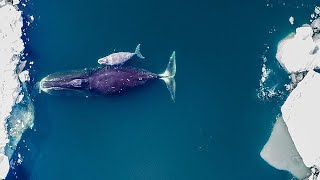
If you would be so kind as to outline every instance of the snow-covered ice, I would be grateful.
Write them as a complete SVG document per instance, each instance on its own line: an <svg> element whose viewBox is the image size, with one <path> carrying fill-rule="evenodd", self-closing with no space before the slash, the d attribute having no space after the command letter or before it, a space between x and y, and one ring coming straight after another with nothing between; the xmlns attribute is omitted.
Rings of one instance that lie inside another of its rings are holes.
<svg viewBox="0 0 320 180"><path fill-rule="evenodd" d="M4 179L8 173L9 167L9 163L8 158L5 154L5 147L9 141L7 131L7 127L6 123L12 109L16 102L21 90L19 81L18 76L16 73L16 67L20 60L20 55L24 48L24 44L21 38L22 34L22 30L23 22L22 18L21 13L15 5L19 3L19 0L14 0L12 4L8 3L4 0L0 0L0 65L0 74L1 72L0 81L0 147L0 179Z"/></svg>
<svg viewBox="0 0 320 180"><path fill-rule="evenodd" d="M313 29L308 24L303 26L296 29L296 33L289 35L278 44L278 48L277 52L276 57L280 64L285 68L288 73L293 73L302 72L314 69L320 67L320 54L319 49L320 41L315 41L313 38Z"/></svg>
<svg viewBox="0 0 320 180"><path fill-rule="evenodd" d="M24 70L26 71L22 71L19 75L19 78L21 82L29 82L30 80L29 71L28 70Z"/></svg>
<svg viewBox="0 0 320 180"><path fill-rule="evenodd" d="M298 151L303 159L304 163L309 167L315 165L320 166L320 144L318 143L318 139L320 136L319 126L320 124L319 114L320 90L320 74L312 70L311 70L297 86L291 93L281 108L282 115L284 120L288 127L289 132L295 144Z"/></svg>
<svg viewBox="0 0 320 180"><path fill-rule="evenodd" d="M8 157L3 154L0 154L0 168L1 166L0 171L0 178L4 179L6 176L9 170L10 166L9 167L9 162Z"/></svg>

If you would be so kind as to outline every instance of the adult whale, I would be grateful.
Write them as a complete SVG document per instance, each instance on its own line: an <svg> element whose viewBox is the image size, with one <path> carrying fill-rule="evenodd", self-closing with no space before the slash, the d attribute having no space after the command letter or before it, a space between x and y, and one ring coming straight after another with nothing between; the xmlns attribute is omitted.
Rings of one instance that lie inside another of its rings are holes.
<svg viewBox="0 0 320 180"><path fill-rule="evenodd" d="M176 85L175 81L176 67L176 59L175 52L173 52L170 58L167 68L164 73L160 74L153 73L143 69L139 69L130 67L113 67L107 66L102 68L96 69L87 69L80 71L74 71L62 73L58 73L52 74L44 78L40 82L40 88L41 90L50 94L54 94L57 92L66 92L71 91L72 93L76 91L87 94L108 95L116 94L120 94L136 87L141 86L148 82L153 80L160 79L166 83L167 87L170 92L172 100L175 100L175 95Z"/></svg>

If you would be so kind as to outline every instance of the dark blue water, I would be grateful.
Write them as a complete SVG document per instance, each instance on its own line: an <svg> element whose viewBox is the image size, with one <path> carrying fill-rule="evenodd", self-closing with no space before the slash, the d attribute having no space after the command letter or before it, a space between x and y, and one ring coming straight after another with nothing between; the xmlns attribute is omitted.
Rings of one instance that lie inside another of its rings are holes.
<svg viewBox="0 0 320 180"><path fill-rule="evenodd" d="M267 43L271 49L265 54L275 70L284 76L284 71L280 69L274 58L277 42L295 28L289 25L288 19L291 15L295 16L297 25L306 22L315 4L301 6L301 1L218 1L206 0L192 1L170 0L154 1L138 0L134 1L124 0L111 1L107 0L87 1L72 0L66 1L61 0L49 1L32 0L25 9L25 16L29 13L37 17L32 27L27 30L31 40L26 47L30 58L35 61L32 73L36 81L53 72L97 66L97 59L114 51L133 51L137 44L141 43L141 52L147 59L129 62L131 66L144 68L160 74L165 69L171 52L175 49L177 56L177 82L176 103L172 102L164 83L159 80L144 87L120 96L112 97L92 97L88 98L51 96L43 93L35 98L36 113L35 130L27 131L24 136L25 143L21 142L18 151L24 155L24 162L11 172L8 179L51 179L86 179L139 180L143 179L164 180L261 179L291 179L291 175L273 168L263 161L259 154L270 133L281 103L283 99L279 98L271 102L261 102L257 97L257 90L261 73L262 59ZM277 32L267 33L275 27ZM270 3L275 6L267 7Z"/></svg>

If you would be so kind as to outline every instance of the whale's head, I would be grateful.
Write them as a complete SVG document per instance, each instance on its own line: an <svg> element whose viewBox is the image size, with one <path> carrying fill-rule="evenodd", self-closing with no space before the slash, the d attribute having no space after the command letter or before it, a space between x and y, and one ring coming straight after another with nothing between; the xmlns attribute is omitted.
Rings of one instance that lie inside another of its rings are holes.
<svg viewBox="0 0 320 180"><path fill-rule="evenodd" d="M49 75L41 80L39 84L39 87L41 91L51 94L51 92L56 91L65 91L82 90L86 90L88 86L88 79L81 77L75 77L63 76Z"/></svg>
<svg viewBox="0 0 320 180"><path fill-rule="evenodd" d="M49 77L46 77L42 79L39 84L40 90L44 92L49 93L52 91L61 90L65 89L70 88L69 83L66 82L61 79L53 79Z"/></svg>

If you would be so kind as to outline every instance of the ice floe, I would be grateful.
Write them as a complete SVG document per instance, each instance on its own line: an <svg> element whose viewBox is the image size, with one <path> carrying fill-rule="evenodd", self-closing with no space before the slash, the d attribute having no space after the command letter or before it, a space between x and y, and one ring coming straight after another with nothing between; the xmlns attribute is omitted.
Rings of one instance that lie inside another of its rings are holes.
<svg viewBox="0 0 320 180"><path fill-rule="evenodd" d="M278 48L277 52L276 57L280 64L285 68L288 73L293 73L302 72L314 69L320 67L320 54L319 49L320 41L314 41L313 36L313 30L310 25L306 25L296 29L296 33L290 34L278 44Z"/></svg>
<svg viewBox="0 0 320 180"><path fill-rule="evenodd" d="M317 13L319 16L320 12L320 7L316 6L314 11L316 15Z"/></svg>
<svg viewBox="0 0 320 180"><path fill-rule="evenodd" d="M8 128L6 123L21 91L20 83L16 71L16 67L20 60L20 55L24 49L24 44L21 38L22 34L23 19L21 13L16 6L20 2L17 0L13 0L10 4L10 2L4 0L0 0L0 65L0 74L1 72L0 81L0 147L0 179L4 179L9 171L9 162L8 158L5 154L5 146L9 143L8 134Z"/></svg>
<svg viewBox="0 0 320 180"><path fill-rule="evenodd" d="M1 166L0 171L0 178L4 179L6 176L9 170L10 166L9 167L9 162L8 157L3 154L0 154L0 168Z"/></svg>
<svg viewBox="0 0 320 180"><path fill-rule="evenodd" d="M289 19L290 24L293 25L294 23L294 17L292 15Z"/></svg>
<svg viewBox="0 0 320 180"><path fill-rule="evenodd" d="M319 33L320 31L320 19L315 19L311 24L311 26L314 32L317 33ZM314 38L314 40L318 40L318 38ZM318 34L314 34L316 35Z"/></svg>
<svg viewBox="0 0 320 180"><path fill-rule="evenodd" d="M284 104L281 108L282 115L284 120L288 127L288 130L296 146L298 151L303 159L304 163L309 167L316 165L320 167L320 145L318 142L318 138L320 137L320 133L318 125L320 124L319 115L319 107L318 105L320 101L320 74L314 71L309 71L307 75L304 78L290 94Z"/></svg>
<svg viewBox="0 0 320 180"><path fill-rule="evenodd" d="M20 81L24 83L25 82L29 82L30 80L29 71L27 70L23 71L19 74L19 77Z"/></svg>

